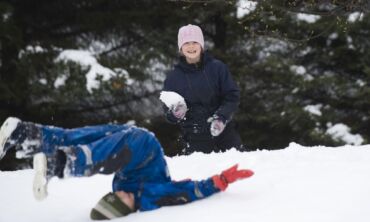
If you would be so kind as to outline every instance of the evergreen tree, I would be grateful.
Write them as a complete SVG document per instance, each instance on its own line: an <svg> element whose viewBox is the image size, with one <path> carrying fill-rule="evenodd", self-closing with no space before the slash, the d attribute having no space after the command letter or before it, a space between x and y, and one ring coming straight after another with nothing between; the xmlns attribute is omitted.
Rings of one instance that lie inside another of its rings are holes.
<svg viewBox="0 0 370 222"><path fill-rule="evenodd" d="M138 1L69 0L59 1L40 0L26 1L8 0L0 2L0 121L11 115L32 121L68 127L110 122L125 122L130 119L154 131L164 146L167 154L174 155L179 151L174 149L177 131L173 125L165 124L158 96L166 73L178 59L177 32L179 27L189 24L196 24L203 28L207 49L217 58L225 62L241 88L241 101L240 108L235 117L239 123L239 130L246 147L251 150L259 148L276 149L285 147L293 141L306 145L336 145L345 144L343 140L330 136L326 131L333 125L343 123L351 129L351 133L362 135L366 144L369 140L369 82L370 70L367 60L369 56L369 3L365 1L278 1L272 0L256 1L254 5L244 6L241 1L142 0ZM99 64L115 73L110 79L98 78L101 87L88 90L86 75L92 67L66 60L56 60L61 53L68 49L89 51ZM317 113L309 112L310 107L316 107Z"/></svg>

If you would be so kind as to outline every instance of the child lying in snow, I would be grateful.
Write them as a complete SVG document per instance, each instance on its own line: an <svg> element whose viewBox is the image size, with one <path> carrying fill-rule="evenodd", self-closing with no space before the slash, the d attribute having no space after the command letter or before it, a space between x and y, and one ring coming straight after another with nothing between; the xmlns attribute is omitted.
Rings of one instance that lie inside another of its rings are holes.
<svg viewBox="0 0 370 222"><path fill-rule="evenodd" d="M41 200L47 197L47 185L50 178L56 176L62 178L68 176L90 176L96 174L114 174L112 185L112 191L104 196L92 210L90 215L93 220L110 219L125 216L138 210L143 211L152 210L164 206L183 204L204 198L226 189L229 183L233 183L237 180L247 178L253 175L253 171L245 169L239 170L237 165L207 179L199 181L186 180L177 182L171 179L161 146L154 134L144 129L129 125L118 125L108 124L69 129L38 124L30 122L25 122L10 116L2 125L0 131L0 161L8 150L13 148L24 157L33 157L35 174L33 188L35 198Z"/></svg>

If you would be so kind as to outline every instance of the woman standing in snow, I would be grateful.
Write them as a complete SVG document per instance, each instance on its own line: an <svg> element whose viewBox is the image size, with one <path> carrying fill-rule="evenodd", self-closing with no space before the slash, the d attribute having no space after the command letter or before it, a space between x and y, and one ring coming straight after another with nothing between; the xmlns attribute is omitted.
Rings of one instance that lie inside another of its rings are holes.
<svg viewBox="0 0 370 222"><path fill-rule="evenodd" d="M240 91L233 79L226 65L220 61L214 58L208 53L204 51L204 40L202 32L199 26L189 24L180 28L178 34L178 46L180 54L180 61L168 75L164 83L163 91L169 91L177 93L183 97L185 102L180 102L171 107L164 106L166 119L171 123L178 124L181 129L182 135L180 139L182 142L182 150L183 154L189 154L195 151L199 151L207 153L214 151L224 151L233 147L239 150L243 149L242 142L240 136L235 128L235 124L232 120L232 116L239 106Z"/></svg>

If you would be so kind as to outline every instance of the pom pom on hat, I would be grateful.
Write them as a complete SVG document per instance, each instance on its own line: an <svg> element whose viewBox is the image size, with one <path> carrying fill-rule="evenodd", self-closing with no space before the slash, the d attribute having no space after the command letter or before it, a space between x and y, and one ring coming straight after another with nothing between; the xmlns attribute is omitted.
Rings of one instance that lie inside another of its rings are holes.
<svg viewBox="0 0 370 222"><path fill-rule="evenodd" d="M178 36L178 47L180 51L181 49L181 48L184 43L193 41L199 43L201 46L203 50L204 48L204 39L202 31L200 27L199 26L188 24L190 25L183 26L179 29Z"/></svg>

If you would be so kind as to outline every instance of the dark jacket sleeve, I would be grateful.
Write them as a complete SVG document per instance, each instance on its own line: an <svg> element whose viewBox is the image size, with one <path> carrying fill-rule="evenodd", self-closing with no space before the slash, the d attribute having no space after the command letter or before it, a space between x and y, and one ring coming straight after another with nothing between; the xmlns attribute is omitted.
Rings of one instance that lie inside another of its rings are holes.
<svg viewBox="0 0 370 222"><path fill-rule="evenodd" d="M143 211L153 210L163 206L179 205L202 199L219 192L220 190L214 186L214 184L211 178L206 180L196 181L189 180L178 182L171 182L160 184L147 183L144 186L140 200L139 207L140 210Z"/></svg>
<svg viewBox="0 0 370 222"><path fill-rule="evenodd" d="M221 99L221 103L219 107L216 111L215 114L225 119L223 120L230 121L231 119L233 114L237 111L240 101L240 90L239 88L233 79L230 72L229 72L228 68L224 63L220 72L219 81Z"/></svg>

